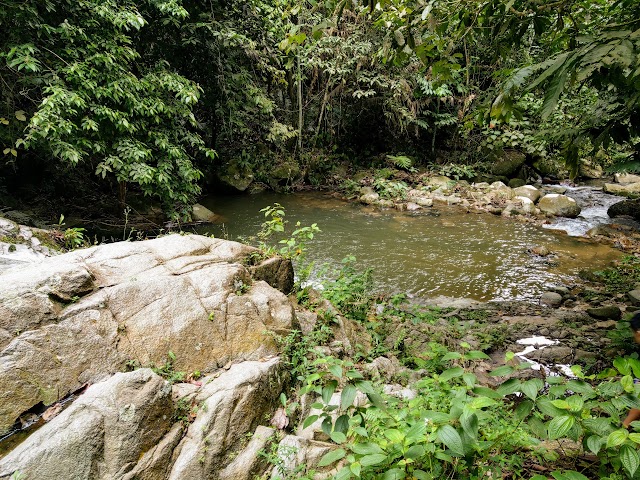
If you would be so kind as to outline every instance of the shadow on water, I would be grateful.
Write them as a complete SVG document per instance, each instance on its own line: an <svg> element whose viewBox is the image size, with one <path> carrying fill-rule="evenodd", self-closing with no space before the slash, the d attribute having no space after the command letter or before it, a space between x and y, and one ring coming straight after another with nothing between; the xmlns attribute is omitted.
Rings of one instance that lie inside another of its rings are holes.
<svg viewBox="0 0 640 480"><path fill-rule="evenodd" d="M535 298L549 285L570 285L580 269L604 267L621 254L610 247L486 214L468 214L453 208L442 208L414 214L394 210L382 211L348 203L317 193L286 195L265 193L251 196L213 197L202 200L205 206L224 215L226 223L197 228L199 233L209 233L234 240L250 237L258 232L264 219L260 209L277 201L285 207L288 220L293 224L298 220L303 225L318 224L322 231L309 246L308 258L318 265L326 263L337 268L346 255L355 255L360 266L373 268L377 288L386 293L404 292L425 297L441 295L472 298L480 301L527 299ZM544 246L554 254L544 258L528 253L535 246Z"/></svg>

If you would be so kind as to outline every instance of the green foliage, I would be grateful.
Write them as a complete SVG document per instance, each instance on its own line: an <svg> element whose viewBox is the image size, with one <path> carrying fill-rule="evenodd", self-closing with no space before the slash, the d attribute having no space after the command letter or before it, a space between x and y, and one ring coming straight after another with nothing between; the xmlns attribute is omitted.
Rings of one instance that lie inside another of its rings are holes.
<svg viewBox="0 0 640 480"><path fill-rule="evenodd" d="M373 304L372 291L372 269L367 269L359 272L356 266L356 258L353 256L347 256L342 261L342 267L339 271L334 273L335 280L324 282L322 295L334 305L341 313L347 317L357 321L364 321L369 311Z"/></svg>
<svg viewBox="0 0 640 480"><path fill-rule="evenodd" d="M413 386L417 394L414 398L406 399L383 395L370 383L365 381L350 362L328 357L314 361L315 370L306 377L301 393L316 393L318 400L313 406L316 412L305 420L304 427L321 420L322 430L339 446L320 460L319 466L327 466L341 460L347 462L334 478L383 479L393 471L393 478L433 478L441 476L452 478L474 478L504 476L523 478L525 460L535 453L539 440L571 440L581 442L584 449L601 461L591 473L602 478L613 473L625 478L633 478L640 465L637 446L640 442L640 435L620 427L620 412L640 406L640 385L633 383L633 376L640 376L640 361L632 358L617 358L614 363L615 368L596 376L585 376L578 367L573 368L577 378L547 377L545 382L537 378L522 380L515 378L508 379L494 390L479 385L476 377L471 371L475 362L487 357L472 351L463 354L442 353L439 365L454 364L430 373ZM553 478L583 478L573 471L555 471ZM491 373L504 376L514 371L514 367L504 366ZM339 402L331 401L337 391ZM358 400L364 394L368 401Z"/></svg>
<svg viewBox="0 0 640 480"><path fill-rule="evenodd" d="M612 267L602 270L594 272L595 277L603 283L607 292L611 294L628 292L634 289L636 283L640 282L640 258L633 256L625 256Z"/></svg>
<svg viewBox="0 0 640 480"><path fill-rule="evenodd" d="M278 243L281 247L275 247L267 245L266 240L270 239L274 236L281 236L286 233L286 228L288 221L284 219L286 215L284 207L278 203L260 210L268 220L262 223L258 237L261 241L260 248L268 254L278 254L286 258L294 258L303 259L307 246L307 242L313 240L314 236L321 231L315 223L309 226L301 226L300 222L296 222L295 228L290 234L289 238L280 239Z"/></svg>
<svg viewBox="0 0 640 480"><path fill-rule="evenodd" d="M182 371L176 371L174 365L176 358L175 354L170 350L167 355L167 359L163 365L159 366L153 366L151 367L154 372L162 377L170 383L175 383L183 381L186 377L186 373Z"/></svg>
<svg viewBox="0 0 640 480"><path fill-rule="evenodd" d="M202 175L192 162L197 153L213 158L214 152L207 148L197 132L198 125L193 112L201 91L195 83L175 73L164 60L147 62L133 43L139 32L159 16L165 15L178 21L186 17L187 11L176 1L123 2L90 0L83 2L46 2L42 9L36 1L23 2L11 1L4 5L0 17L0 25L12 25L0 46L0 59L4 62L3 71L19 88L32 89L35 102L29 105L29 121L23 136L16 144L52 155L65 168L86 164L102 178L109 178L123 186L135 184L144 194L158 197L173 216L187 215L194 198L200 191L197 182ZM10 103L17 101L16 92L2 91ZM125 187L120 187L120 200L124 202Z"/></svg>
<svg viewBox="0 0 640 480"><path fill-rule="evenodd" d="M374 180L373 185L377 193L384 199L405 199L410 187L403 181L397 181L389 180L379 177Z"/></svg>

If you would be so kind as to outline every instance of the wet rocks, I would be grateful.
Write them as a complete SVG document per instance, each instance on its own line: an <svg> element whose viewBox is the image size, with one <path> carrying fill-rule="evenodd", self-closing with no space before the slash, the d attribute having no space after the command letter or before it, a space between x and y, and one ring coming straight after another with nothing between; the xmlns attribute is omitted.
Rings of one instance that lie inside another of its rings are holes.
<svg viewBox="0 0 640 480"><path fill-rule="evenodd" d="M606 193L623 196L631 198L636 198L640 196L640 181L639 183L621 184L609 183L605 183L602 190Z"/></svg>
<svg viewBox="0 0 640 480"><path fill-rule="evenodd" d="M543 293L540 298L540 303L541 305L553 308L557 308L561 306L563 299L562 295L556 292L547 291Z"/></svg>
<svg viewBox="0 0 640 480"><path fill-rule="evenodd" d="M598 320L619 320L621 317L621 310L618 306L614 305L606 305L604 306L588 308L586 311L590 316Z"/></svg>
<svg viewBox="0 0 640 480"><path fill-rule="evenodd" d="M551 215L573 218L578 216L581 210L574 199L565 195L557 194L547 194L539 200L538 207L543 213Z"/></svg>
<svg viewBox="0 0 640 480"><path fill-rule="evenodd" d="M636 220L640 220L640 199L633 200L624 200L614 204L609 207L607 211L608 216L612 218L623 216L628 216Z"/></svg>

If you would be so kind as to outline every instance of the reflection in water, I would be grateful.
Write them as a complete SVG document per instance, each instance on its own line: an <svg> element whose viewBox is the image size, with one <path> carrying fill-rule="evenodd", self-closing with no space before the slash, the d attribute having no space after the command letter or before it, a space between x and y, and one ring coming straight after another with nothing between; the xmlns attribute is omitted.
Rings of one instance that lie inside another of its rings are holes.
<svg viewBox="0 0 640 480"><path fill-rule="evenodd" d="M570 284L580 268L603 267L620 254L611 248L489 215L466 214L452 208L442 208L438 216L436 210L425 210L418 215L391 210L382 212L344 202L317 193L289 195L269 194L208 198L202 204L229 219L224 225L202 227L199 231L235 239L255 235L264 219L260 209L277 201L284 206L290 222L300 221L302 225L318 224L322 231L310 245L308 258L318 265L326 263L337 267L346 255L355 255L361 267L372 267L378 288L385 292L404 292L427 297L441 295L472 298L478 300L535 298L550 284ZM527 250L536 246L545 246L558 256L545 259L530 255Z"/></svg>

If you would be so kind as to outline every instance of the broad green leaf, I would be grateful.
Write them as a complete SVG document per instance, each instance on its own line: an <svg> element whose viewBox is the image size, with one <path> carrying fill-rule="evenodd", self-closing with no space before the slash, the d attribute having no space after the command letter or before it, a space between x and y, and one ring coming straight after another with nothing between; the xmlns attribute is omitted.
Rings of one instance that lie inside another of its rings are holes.
<svg viewBox="0 0 640 480"><path fill-rule="evenodd" d="M350 464L349 467L353 474L357 477L359 477L361 472L361 463L359 462L354 462Z"/></svg>
<svg viewBox="0 0 640 480"><path fill-rule="evenodd" d="M403 433L396 429L388 429L383 431L384 435L384 436L392 442L397 443L402 443L405 437Z"/></svg>
<svg viewBox="0 0 640 480"><path fill-rule="evenodd" d="M517 405L514 411L514 418L516 422L520 422L524 420L531 412L534 406L534 402L530 400L526 400Z"/></svg>
<svg viewBox="0 0 640 480"><path fill-rule="evenodd" d="M562 415L551 420L548 425L548 435L550 440L554 440L565 436L573 426L575 422L575 417L567 415Z"/></svg>
<svg viewBox="0 0 640 480"><path fill-rule="evenodd" d="M349 416L347 415L340 415L336 420L334 426L334 430L342 433L346 434L349 428Z"/></svg>
<svg viewBox="0 0 640 480"><path fill-rule="evenodd" d="M346 440L346 436L343 432L335 431L331 433L330 437L332 441L338 444L343 444Z"/></svg>
<svg viewBox="0 0 640 480"><path fill-rule="evenodd" d="M307 417L303 423L303 429L305 429L318 420L319 416L317 415L312 415L308 417Z"/></svg>
<svg viewBox="0 0 640 480"><path fill-rule="evenodd" d="M619 429L612 432L608 435L606 443L606 447L609 448L616 447L622 445L629 436L629 432L625 429Z"/></svg>
<svg viewBox="0 0 640 480"><path fill-rule="evenodd" d="M440 441L455 454L459 456L464 456L464 449L462 440L458 432L450 425L444 425L437 430L437 436Z"/></svg>
<svg viewBox="0 0 640 480"><path fill-rule="evenodd" d="M340 447L339 449L333 450L324 455L319 461L318 466L322 467L330 465L341 459L346 455L346 451Z"/></svg>
<svg viewBox="0 0 640 480"><path fill-rule="evenodd" d="M477 379L476 375L472 373L465 373L462 377L465 383L468 387L472 387L476 384Z"/></svg>
<svg viewBox="0 0 640 480"><path fill-rule="evenodd" d="M636 448L629 445L623 445L620 450L620 459L623 466L629 475L630 478L632 478L640 465L640 458Z"/></svg>
<svg viewBox="0 0 640 480"><path fill-rule="evenodd" d="M351 384L346 384L343 389L341 395L340 406L342 410L346 410L348 407L352 406L354 401L357 394L357 390L355 386Z"/></svg>
<svg viewBox="0 0 640 480"><path fill-rule="evenodd" d="M443 381L447 381L453 378L455 378L463 375L464 373L464 369L460 367L456 367L446 370L439 376L439 380Z"/></svg>
<svg viewBox="0 0 640 480"><path fill-rule="evenodd" d="M420 458L425 455L426 451L424 447L421 445L413 445L413 446L409 448L405 454L405 457L411 459L416 459Z"/></svg>
<svg viewBox="0 0 640 480"><path fill-rule="evenodd" d="M24 111L20 110L19 110L15 112L15 115L16 119L23 122L27 120L26 116Z"/></svg>
<svg viewBox="0 0 640 480"><path fill-rule="evenodd" d="M640 433L630 433L628 438L632 441L637 444L640 444Z"/></svg>
<svg viewBox="0 0 640 480"><path fill-rule="evenodd" d="M465 412L460 418L460 422L464 432L472 438L476 438L479 426L478 419L477 415L475 413Z"/></svg>
<svg viewBox="0 0 640 480"><path fill-rule="evenodd" d="M332 396L335 391L337 387L337 381L333 380L334 381L327 382L327 383L322 389L322 399L325 404L329 404L331 400Z"/></svg>
<svg viewBox="0 0 640 480"><path fill-rule="evenodd" d="M491 359L488 355L481 351L472 351L465 353L464 357L469 360L487 359Z"/></svg>
<svg viewBox="0 0 640 480"><path fill-rule="evenodd" d="M351 450L355 453L362 455L383 454L383 449L378 445L374 443L362 443L358 444L351 445Z"/></svg>
<svg viewBox="0 0 640 480"><path fill-rule="evenodd" d="M539 397L536 401L536 405L541 412L548 416L553 417L566 414L565 410L558 408L553 405L552 401L547 398L543 396L544 397Z"/></svg>
<svg viewBox="0 0 640 480"><path fill-rule="evenodd" d="M622 357L619 357L614 360L613 365L618 371L620 374L625 375L630 375L631 373L631 368L627 359Z"/></svg>
<svg viewBox="0 0 640 480"><path fill-rule="evenodd" d="M345 466L335 475L334 480L348 480L352 478L353 474L348 466Z"/></svg>
<svg viewBox="0 0 640 480"><path fill-rule="evenodd" d="M382 476L382 480L402 480L407 477L406 476L405 472L402 470L395 468L396 469L391 469L385 472Z"/></svg>
<svg viewBox="0 0 640 480"><path fill-rule="evenodd" d="M370 455L384 453L384 449L383 451L377 443L356 443L351 446L351 450L359 455Z"/></svg>
<svg viewBox="0 0 640 480"><path fill-rule="evenodd" d="M484 397L478 397L473 400L470 404L471 408L477 409L481 409L490 406L494 405L498 402L490 398L486 397L482 396Z"/></svg>
<svg viewBox="0 0 640 480"><path fill-rule="evenodd" d="M514 372L514 368L510 366L506 365L505 365L495 369L490 372L489 371L489 375L494 376L505 376L510 374Z"/></svg>
<svg viewBox="0 0 640 480"><path fill-rule="evenodd" d="M522 382L521 390L526 396L532 400L535 400L537 396L539 391L544 387L543 382L539 379L531 379L523 383Z"/></svg>
<svg viewBox="0 0 640 480"><path fill-rule="evenodd" d="M577 395L574 395L567 398L567 403L569 406L570 411L575 412L579 412L583 409L584 405L584 401L581 397Z"/></svg>
<svg viewBox="0 0 640 480"><path fill-rule="evenodd" d="M412 426L406 433L405 437L408 442L413 443L417 442L423 438L425 434L427 427L425 421L420 421Z"/></svg>
<svg viewBox="0 0 640 480"><path fill-rule="evenodd" d="M622 386L625 392L629 393L634 392L634 388L633 377L630 375L625 375L620 379L620 383Z"/></svg>
<svg viewBox="0 0 640 480"><path fill-rule="evenodd" d="M463 355L458 352L447 352L441 359L442 362L456 359L461 359Z"/></svg>
<svg viewBox="0 0 640 480"><path fill-rule="evenodd" d="M342 378L343 371L341 366L339 365L332 365L328 367L328 369L334 376L338 378Z"/></svg>
<svg viewBox="0 0 640 480"><path fill-rule="evenodd" d="M586 446L593 454L597 455L601 448L605 443L605 439L597 435L590 435L586 440Z"/></svg>
<svg viewBox="0 0 640 480"><path fill-rule="evenodd" d="M499 394L504 395L508 395L520 391L521 387L521 381L518 379L509 379L501 384L496 390Z"/></svg>
<svg viewBox="0 0 640 480"><path fill-rule="evenodd" d="M593 387L587 383L583 381L577 380L570 380L567 384L567 389L577 393L584 394L592 394L594 391Z"/></svg>
<svg viewBox="0 0 640 480"><path fill-rule="evenodd" d="M570 407L569 403L565 400L553 400L552 399L551 404L555 407L562 410L570 410Z"/></svg>
<svg viewBox="0 0 640 480"><path fill-rule="evenodd" d="M370 466L377 465L386 461L388 457L386 454L372 454L364 456L360 459L361 465L365 467Z"/></svg>

